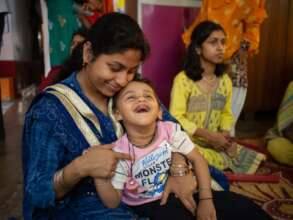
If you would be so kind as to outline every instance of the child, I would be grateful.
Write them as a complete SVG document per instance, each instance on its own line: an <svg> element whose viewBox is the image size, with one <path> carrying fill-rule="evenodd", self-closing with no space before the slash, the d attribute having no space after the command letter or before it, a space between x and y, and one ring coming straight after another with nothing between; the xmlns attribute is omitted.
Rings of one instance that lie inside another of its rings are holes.
<svg viewBox="0 0 293 220"><path fill-rule="evenodd" d="M159 120L162 112L156 95L152 87L147 80L140 79L129 82L127 86L120 91L114 102L114 113L119 121L121 119L126 132L116 143L115 151L127 153L132 157L132 161L123 160L119 161L113 179L95 179L96 188L103 202L107 207L112 208L117 207L121 200L133 208L139 215L153 219L195 219L180 203L179 200L174 197L169 200L166 206L160 206L160 201L168 175L170 168L172 152L179 152L185 155L193 165L193 170L198 182L199 189L197 215L198 219L216 219L216 213L212 198L211 183L207 163L199 153L186 133L181 130L178 124L171 122L163 122Z"/></svg>
<svg viewBox="0 0 293 220"><path fill-rule="evenodd" d="M232 83L227 74L224 74L225 66L222 64L226 47L225 46L226 36L222 27L218 24L208 21L204 21L197 26L192 33L191 42L187 50L184 66L184 70L175 77L171 94L170 112L179 122L195 143L199 145L199 150L207 160L209 164L221 170L229 168L236 173L246 173L250 174L255 173L261 161L265 159L265 155L256 152L236 144L229 136L230 130L233 124L233 119L231 107L232 87Z"/></svg>

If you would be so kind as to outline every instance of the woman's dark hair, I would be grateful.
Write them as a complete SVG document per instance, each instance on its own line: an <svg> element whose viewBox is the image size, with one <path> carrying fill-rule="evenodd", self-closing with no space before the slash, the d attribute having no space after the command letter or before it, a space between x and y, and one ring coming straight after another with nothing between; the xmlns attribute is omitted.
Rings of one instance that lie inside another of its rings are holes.
<svg viewBox="0 0 293 220"><path fill-rule="evenodd" d="M129 49L138 49L141 53L141 61L144 61L148 55L150 50L149 45L145 38L143 33L136 21L129 16L124 14L114 12L103 15L89 30L86 38L84 42L88 41L91 43L93 56L96 58L102 54L107 54L120 53L125 51ZM63 70L58 78L58 82L68 77L72 72L81 70L83 65L83 43L81 43L73 50L71 56L65 63L63 67L64 71Z"/></svg>
<svg viewBox="0 0 293 220"><path fill-rule="evenodd" d="M221 31L225 33L224 29L218 24L215 23L210 21L204 21L197 25L193 31L191 37L191 42L187 49L187 52L184 61L183 68L187 76L191 79L195 81L197 81L201 79L202 78L202 74L204 71L202 67L201 68L200 57L196 52L196 48L200 48L205 40L210 36L212 32L217 31ZM222 64L216 64L215 73L216 76L219 76L223 74L226 68L226 65Z"/></svg>
<svg viewBox="0 0 293 220"><path fill-rule="evenodd" d="M77 35L81 36L85 39L89 38L88 37L88 31L89 33L88 29L84 28L80 28L74 32L72 36L72 39Z"/></svg>

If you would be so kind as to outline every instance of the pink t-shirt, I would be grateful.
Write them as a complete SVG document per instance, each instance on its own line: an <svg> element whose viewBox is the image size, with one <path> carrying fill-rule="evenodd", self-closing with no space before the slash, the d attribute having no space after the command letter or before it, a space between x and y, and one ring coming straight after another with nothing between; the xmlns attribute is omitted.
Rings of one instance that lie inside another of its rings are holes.
<svg viewBox="0 0 293 220"><path fill-rule="evenodd" d="M171 163L171 152L178 152L186 155L194 148L194 144L185 132L181 130L180 125L173 122L165 122L159 121L157 125L157 131L156 138L152 145L150 145L145 148L140 148L136 147L129 142L126 134L116 141L115 151L129 154L136 160L133 162L126 160L120 160L117 165L116 172L112 180L112 184L115 189L123 190L122 199L123 202L129 205L141 205L161 198L168 175L168 171ZM133 179L139 187L133 189L130 187L124 187L128 185L133 186Z"/></svg>

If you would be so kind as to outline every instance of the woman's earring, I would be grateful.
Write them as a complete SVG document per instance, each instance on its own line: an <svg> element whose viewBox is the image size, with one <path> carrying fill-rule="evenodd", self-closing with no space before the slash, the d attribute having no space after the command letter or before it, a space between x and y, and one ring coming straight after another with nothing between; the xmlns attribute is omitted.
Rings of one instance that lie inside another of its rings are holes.
<svg viewBox="0 0 293 220"><path fill-rule="evenodd" d="M200 51L199 48L196 48L195 50L198 55L200 55Z"/></svg>
<svg viewBox="0 0 293 220"><path fill-rule="evenodd" d="M88 63L87 62L83 62L82 67L85 68L86 67Z"/></svg>

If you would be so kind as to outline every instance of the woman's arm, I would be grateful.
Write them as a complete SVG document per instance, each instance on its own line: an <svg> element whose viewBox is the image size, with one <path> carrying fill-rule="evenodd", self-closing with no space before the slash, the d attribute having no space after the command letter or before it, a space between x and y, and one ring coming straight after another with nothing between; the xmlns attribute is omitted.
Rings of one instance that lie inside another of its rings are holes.
<svg viewBox="0 0 293 220"><path fill-rule="evenodd" d="M172 88L171 92L170 107L170 112L178 121L186 132L190 135L194 134L197 128L197 124L193 121L189 120L186 116L187 110L187 105L190 94L189 95L188 87L184 84L186 76L183 72L181 72L175 77Z"/></svg>
<svg viewBox="0 0 293 220"><path fill-rule="evenodd" d="M197 128L193 136L199 137L203 139L212 146L215 150L222 151L223 151L231 146L231 142L230 144L229 139L226 135L228 134L224 132L213 132L206 129L201 128Z"/></svg>
<svg viewBox="0 0 293 220"><path fill-rule="evenodd" d="M196 190L197 186L197 182L193 177L193 175L189 172L185 170L189 168L183 168L182 172L179 172L182 174L176 173L179 175L172 176L172 173L168 178L160 204L163 205L167 203L167 200L170 193L174 193L180 200L183 204L190 212L194 214L196 206L196 204L193 198L193 194ZM172 153L172 161L171 168L172 170L172 166L177 166L179 165L183 167L187 167L186 159L182 154L178 153Z"/></svg>
<svg viewBox="0 0 293 220"><path fill-rule="evenodd" d="M224 80L224 84L223 84L226 88L227 92L226 97L226 102L223 109L221 113L221 117L220 128L218 128L222 131L230 131L234 122L234 120L232 110L232 82L228 75L226 74L221 78L224 78L220 80Z"/></svg>
<svg viewBox="0 0 293 220"><path fill-rule="evenodd" d="M188 160L192 163L194 171L194 175L197 177L199 193L199 198L212 198L211 187L211 178L209 172L208 165L206 161L200 153L194 148L191 152L187 154L187 156Z"/></svg>
<svg viewBox="0 0 293 220"><path fill-rule="evenodd" d="M54 177L54 187L56 195L56 198L60 198L63 196L75 185L83 178L89 176L96 178L109 178L113 176L116 168L117 161L120 159L130 159L130 155L112 151L114 150L111 149L115 146L112 144L108 144L106 145L102 145L90 147L83 155L78 157L64 168L56 172Z"/></svg>
<svg viewBox="0 0 293 220"><path fill-rule="evenodd" d="M213 198L211 188L211 178L209 173L208 164L198 151L194 148L191 152L187 154L187 158L190 160L193 165L194 170L194 174L197 178L199 189L199 202L197 210L197 218L200 219L207 219L216 220L216 211L213 202Z"/></svg>

